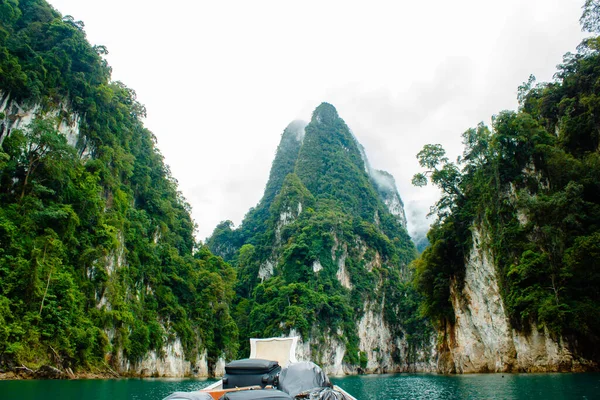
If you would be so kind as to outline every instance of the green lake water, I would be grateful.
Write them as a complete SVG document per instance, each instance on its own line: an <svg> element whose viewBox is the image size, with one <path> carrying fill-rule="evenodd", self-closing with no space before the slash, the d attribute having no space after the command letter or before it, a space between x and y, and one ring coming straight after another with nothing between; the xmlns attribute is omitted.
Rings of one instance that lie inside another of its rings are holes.
<svg viewBox="0 0 600 400"><path fill-rule="evenodd" d="M600 374L595 373L579 374L485 374L450 376L427 374L371 375L339 378L332 378L333 383L339 385L360 400L434 399L600 399ZM65 399L100 400L135 399L161 399L174 391L188 391L201 389L213 381L207 380L183 379L121 379L117 380L85 380L63 381L38 380L28 381L0 381L0 399L21 400L37 399L54 400Z"/></svg>

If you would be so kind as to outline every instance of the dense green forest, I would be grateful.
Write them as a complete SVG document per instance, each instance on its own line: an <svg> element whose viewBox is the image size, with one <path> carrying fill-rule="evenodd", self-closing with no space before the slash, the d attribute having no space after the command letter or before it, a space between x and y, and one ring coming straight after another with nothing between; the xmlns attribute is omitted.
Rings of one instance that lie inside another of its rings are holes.
<svg viewBox="0 0 600 400"><path fill-rule="evenodd" d="M346 345L345 362L351 365L366 365L365 354L358 351L357 323L365 312L365 304L384 306L384 319L392 330L395 337L405 337L413 350L420 347L431 332L425 319L418 315L419 296L411 285L407 265L416 257L416 250L410 238L398 219L388 211L374 181L365 170L366 161L361 158L360 146L332 105L323 102L314 112L310 123L293 122L283 133L263 198L257 206L249 211L239 228L234 230L230 221L220 223L207 243L211 250L231 261L238 271L235 306L235 315L241 337L288 334L293 328L305 339L321 340L326 336L338 337ZM340 264L347 270L349 281L344 284L339 276ZM397 363L403 361L399 350L394 356ZM319 348L313 348L314 359L318 359Z"/></svg>
<svg viewBox="0 0 600 400"><path fill-rule="evenodd" d="M311 123L294 122L283 136L262 201L249 212L239 230L227 221L218 226L205 247L193 240L194 226L189 209L156 146L156 138L142 125L145 109L136 99L135 92L119 82L111 82L111 70L104 59L107 48L88 44L82 22L60 14L43 0L1 0L0 8L0 167L0 367L54 365L62 369L99 370L141 360L150 350L160 354L167 343L180 338L187 358L192 361L205 352L210 368L222 356L228 359L247 354L247 337L277 335L295 330L306 339L332 334L346 345L346 363L365 366L365 355L359 352L356 323L365 311L365 304L384 306L385 319L396 336L404 336L414 349L431 334L425 319L416 315L420 296L411 288L407 266L417 253L401 222L386 209L382 196L387 195L367 174L358 144L331 104L324 104L316 109ZM69 142L60 128L78 126L76 143ZM349 278L345 286L336 275L341 258ZM17 125L24 113L33 115L32 123ZM271 261L271 272L264 275L260 268Z"/></svg>
<svg viewBox="0 0 600 400"><path fill-rule="evenodd" d="M194 226L189 209L156 146L156 137L142 125L145 109L136 99L135 92L121 83L110 81L111 70L102 56L108 52L104 46L91 46L86 39L83 23L68 16L62 16L43 0L0 0L0 103L7 105L0 119L0 366L51 364L63 368L101 370L108 366L117 367L123 358L136 363L150 350L160 351L166 342L180 337L188 360L205 351L210 365L226 350L228 358L236 355L238 330L228 310L234 294L235 270L194 241ZM76 146L71 146L57 128L62 124L73 124L79 118L79 136ZM13 109L17 105L24 110L37 109L31 123L18 129L12 128L17 116Z"/></svg>
<svg viewBox="0 0 600 400"><path fill-rule="evenodd" d="M475 226L482 227L487 234L483 244L493 254L504 304L513 327L526 332L533 326L546 328L554 337L566 337L576 353L598 360L600 346L600 96L600 37L592 37L581 43L576 54L566 53L551 83L536 84L533 76L518 89L519 111L502 111L493 117L491 128L482 123L463 134L464 152L455 163L450 162L441 145L426 145L417 157L425 172L414 176L413 184L423 185L430 181L441 189L442 196L435 208L438 218L427 236L431 244L414 264L416 285L424 296L423 311L440 325L453 322L454 312L449 300L451 281L463 282L465 259L473 245L471 229ZM600 2L587 0L581 22L584 30L599 33Z"/></svg>
<svg viewBox="0 0 600 400"><path fill-rule="evenodd" d="M211 369L221 357L228 359L248 355L248 337L280 336L294 331L311 342L315 361L331 337L344 344L346 365L365 368L368 356L360 350L357 324L368 310L380 312L394 339L401 338L408 347L394 350L395 363L414 362L422 349L432 342L432 320L438 327L455 322L449 293L452 282L462 284L474 226L486 231L483 246L493 254L503 300L513 328L525 332L535 326L568 340L575 352L595 360L600 359L600 63L600 36L585 40L574 55L568 52L551 83L536 84L533 76L519 88L519 109L494 115L490 128L483 123L463 133L464 153L453 163L440 145L426 145L417 157L425 172L414 176L415 185L436 184L443 193L434 209L437 219L422 245L429 244L420 257L401 220L384 203L391 192L384 190L371 174L359 143L331 104L318 105L308 124L296 120L283 132L263 197L236 229L229 220L218 225L205 245L195 241L190 209L158 150L155 136L142 123L146 111L131 88L111 80L111 69L103 57L109 50L87 43L83 22L62 15L43 0L0 0L0 370L23 365L34 368L47 364L76 371L104 371L142 360L152 350L163 356L165 345L180 339L187 359L193 362L205 355ZM600 33L600 1L586 0L581 21L584 30ZM78 131L75 143L64 135L65 126ZM18 123L29 114L30 123Z"/></svg>

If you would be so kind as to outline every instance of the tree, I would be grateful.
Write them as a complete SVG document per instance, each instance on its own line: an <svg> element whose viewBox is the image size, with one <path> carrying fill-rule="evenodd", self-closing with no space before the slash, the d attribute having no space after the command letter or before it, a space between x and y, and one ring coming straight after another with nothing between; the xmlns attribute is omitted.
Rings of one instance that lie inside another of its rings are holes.
<svg viewBox="0 0 600 400"><path fill-rule="evenodd" d="M465 165L464 169L465 173L470 173L479 168L483 167L489 160L489 154L492 143L492 133L488 127L481 121L476 128L469 129L462 134L464 147L462 159L460 159L460 163Z"/></svg>
<svg viewBox="0 0 600 400"><path fill-rule="evenodd" d="M536 80L535 76L532 73L529 77L527 82L523 82L523 84L518 87L517 96L518 103L520 108L522 108L524 104L526 98L529 93L534 87Z"/></svg>
<svg viewBox="0 0 600 400"><path fill-rule="evenodd" d="M580 23L583 31L586 31L592 33L600 33L600 0L586 0L586 1L583 7L583 12L580 18Z"/></svg>
<svg viewBox="0 0 600 400"><path fill-rule="evenodd" d="M24 131L17 131L13 132L6 146L15 163L16 174L22 178L21 189L19 199L22 201L27 189L31 186L32 180L39 178L37 183L42 183L46 177L41 175L37 177L36 173L41 165L45 168L47 173L56 172L67 163L69 158L74 158L75 154L75 149L68 144L65 137L57 131L54 126L54 122L48 119L36 118L32 122Z"/></svg>
<svg viewBox="0 0 600 400"><path fill-rule="evenodd" d="M461 187L462 176L460 171L456 164L449 162L448 158L445 156L446 152L440 144L427 144L423 148L417 155L421 167L428 169L424 172L415 174L412 179L413 185L421 187L427 185L428 179L443 192L442 196L431 213L436 212L440 215L444 215L452 207L456 200L464 197Z"/></svg>

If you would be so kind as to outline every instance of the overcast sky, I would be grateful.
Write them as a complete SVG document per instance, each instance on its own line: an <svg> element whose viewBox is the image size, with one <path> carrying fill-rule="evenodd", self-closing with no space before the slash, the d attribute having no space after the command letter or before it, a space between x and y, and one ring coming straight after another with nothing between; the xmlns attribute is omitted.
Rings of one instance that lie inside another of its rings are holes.
<svg viewBox="0 0 600 400"><path fill-rule="evenodd" d="M541 81L550 81L565 52L574 50L583 37L578 22L584 0L537 0L321 1L79 0L49 0L59 12L83 21L90 43L107 46L114 77L134 89L149 114L144 124L157 135L158 145L193 212L199 240L208 237L218 222L229 219L238 225L249 208L255 206L261 198L280 136L287 124L294 119L308 120L313 109L324 101L332 103L366 149L372 167L389 171L395 178L409 218L409 230L424 229L427 210L436 200L436 190L411 187L410 178L420 170L415 156L425 143L442 143L454 159L461 152L460 133L504 109L516 109L516 88L533 73Z"/></svg>

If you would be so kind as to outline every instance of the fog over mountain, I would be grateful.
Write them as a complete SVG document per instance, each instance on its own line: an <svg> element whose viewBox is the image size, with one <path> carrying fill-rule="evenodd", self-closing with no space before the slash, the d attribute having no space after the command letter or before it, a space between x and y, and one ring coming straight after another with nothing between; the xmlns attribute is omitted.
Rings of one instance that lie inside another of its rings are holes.
<svg viewBox="0 0 600 400"><path fill-rule="evenodd" d="M340 1L308 1L293 5L276 1L242 2L205 2L187 1L176 3L177 18L165 18L164 2L133 0L125 2L114 0L51 0L53 6L83 22L90 42L107 46L115 78L134 88L148 111L147 125L157 136L159 146L192 209L198 227L197 238L205 239L219 222L228 218L239 224L248 208L256 205L262 195L271 161L284 128L292 119L308 120L316 104L325 101L334 104L366 149L374 168L389 171L395 178L406 207L410 231L422 229L429 223L423 218L439 194L433 189L414 189L409 178L419 169L415 155L425 143L442 143L453 157L459 153L461 132L503 109L514 109L516 88L533 72L539 81L550 80L565 51L573 51L583 36L577 23L583 1L513 0L495 3L470 0L417 2L374 1L368 4Z"/></svg>

